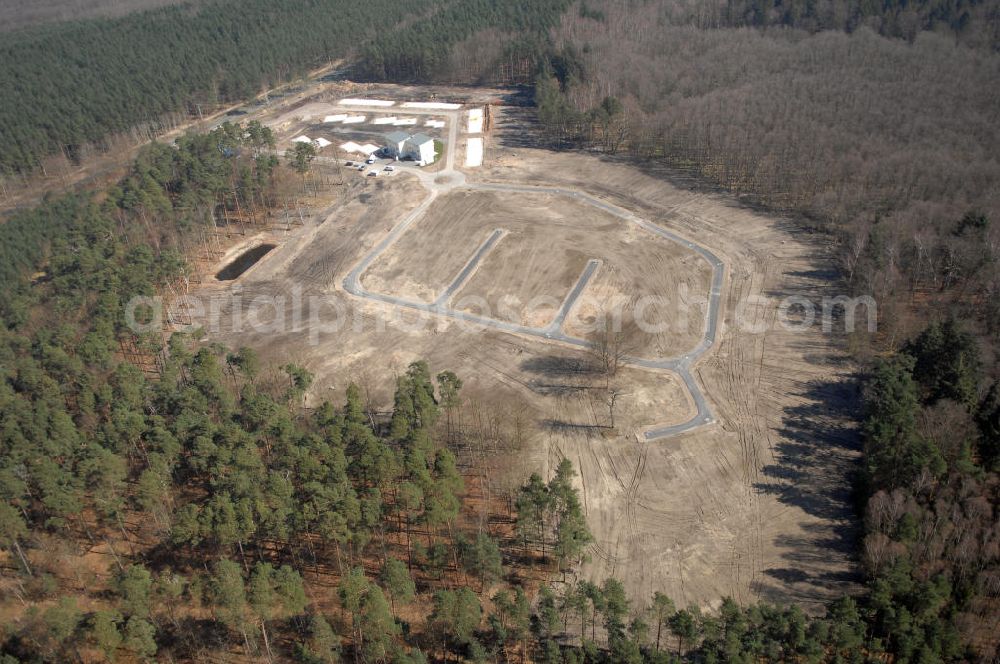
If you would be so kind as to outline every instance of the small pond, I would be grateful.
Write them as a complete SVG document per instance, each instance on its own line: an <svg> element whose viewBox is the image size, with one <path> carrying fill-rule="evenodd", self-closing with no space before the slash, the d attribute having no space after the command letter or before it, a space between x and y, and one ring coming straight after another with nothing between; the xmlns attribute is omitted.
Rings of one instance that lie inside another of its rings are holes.
<svg viewBox="0 0 1000 664"><path fill-rule="evenodd" d="M253 266L267 254L277 246L273 244L262 244L249 249L241 254L224 268L216 274L216 279L224 281L236 279Z"/></svg>

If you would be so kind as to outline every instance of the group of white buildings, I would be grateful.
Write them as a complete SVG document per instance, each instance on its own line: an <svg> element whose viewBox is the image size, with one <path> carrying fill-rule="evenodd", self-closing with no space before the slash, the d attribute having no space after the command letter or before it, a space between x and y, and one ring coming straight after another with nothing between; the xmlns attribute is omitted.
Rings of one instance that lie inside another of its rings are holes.
<svg viewBox="0 0 1000 664"><path fill-rule="evenodd" d="M366 158L376 153L384 156L401 160L412 160L422 165L432 164L436 160L435 140L425 133L410 133L406 131L397 130L386 134L381 148L371 143L361 144L349 141L339 146L341 151L351 154L363 154ZM376 111L383 110L396 105L396 101L388 100L351 98L340 100L340 104L345 106L366 107L373 107ZM460 109L462 104L439 102L405 102L400 104L401 108L450 111ZM368 119L366 115L353 115L348 112L324 116L323 124L364 124ZM417 118L401 118L394 116L379 116L372 123L378 125L412 126L417 124ZM482 130L482 109L475 109L469 113L469 131L474 134ZM314 139L304 135L293 138L293 142L310 142L319 150L330 145L330 141L323 138ZM444 120L427 119L425 126L440 129L445 125Z"/></svg>
<svg viewBox="0 0 1000 664"><path fill-rule="evenodd" d="M400 131L395 131L385 136L384 143L381 148L377 145L369 143L364 145L349 141L339 146L341 151L353 154L362 154L366 157L380 151L385 156L401 160L412 160L424 165L434 163L436 156L436 152L433 138L423 133L411 134ZM332 144L324 138L313 139L303 135L292 139L292 143L312 143L318 150Z"/></svg>

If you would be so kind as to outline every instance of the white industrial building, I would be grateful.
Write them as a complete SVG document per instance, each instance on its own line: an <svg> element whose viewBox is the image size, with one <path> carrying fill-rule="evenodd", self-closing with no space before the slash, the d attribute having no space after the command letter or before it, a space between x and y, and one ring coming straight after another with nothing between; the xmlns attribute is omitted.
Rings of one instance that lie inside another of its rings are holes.
<svg viewBox="0 0 1000 664"><path fill-rule="evenodd" d="M400 159L411 159L426 164L434 163L435 153L434 140L425 134L419 133L411 135L401 131L388 133L385 137L385 149L388 155Z"/></svg>

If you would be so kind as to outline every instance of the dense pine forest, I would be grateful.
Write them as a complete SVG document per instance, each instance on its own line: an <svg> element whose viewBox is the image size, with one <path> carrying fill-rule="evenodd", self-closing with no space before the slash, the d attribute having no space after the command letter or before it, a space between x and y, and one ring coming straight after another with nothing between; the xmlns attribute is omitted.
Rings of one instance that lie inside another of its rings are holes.
<svg viewBox="0 0 1000 664"><path fill-rule="evenodd" d="M413 14L429 11L434 4L431 0L377 0L370 2L292 0L288 2L218 0L193 7L177 6L115 18L52 24L0 35L0 85L7 93L0 109L0 173L37 170L44 155L63 153L76 160L87 145L99 146L110 134L129 131L139 124L157 126L171 113L188 119L226 104L237 103L351 52L367 38Z"/></svg>
<svg viewBox="0 0 1000 664"><path fill-rule="evenodd" d="M138 11L152 9L168 5L181 4L182 0L72 0L68 2L64 0L9 0L0 7L0 30L10 31L49 22L76 20L83 18L119 16ZM198 0L187 0L190 5Z"/></svg>
<svg viewBox="0 0 1000 664"><path fill-rule="evenodd" d="M358 75L373 80L428 82L451 79L470 83L468 70L457 73L452 71L457 59L456 46L464 42L478 44L485 34L499 32L507 36L508 44L500 51L491 51L492 44L484 44L479 55L488 57L485 64L494 70L512 62L521 66L514 68L526 78L520 81L512 74L505 83L530 82L529 76L548 42L548 31L558 23L560 16L573 4L568 0L521 0L499 3L488 0L471 0L450 5L426 18L396 31L383 33L364 46L358 64Z"/></svg>

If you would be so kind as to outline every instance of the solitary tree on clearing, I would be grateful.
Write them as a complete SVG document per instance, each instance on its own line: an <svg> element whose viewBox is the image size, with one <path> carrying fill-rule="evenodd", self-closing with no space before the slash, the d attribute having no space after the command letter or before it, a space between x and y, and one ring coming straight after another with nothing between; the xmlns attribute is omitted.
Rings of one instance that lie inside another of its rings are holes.
<svg viewBox="0 0 1000 664"><path fill-rule="evenodd" d="M310 170L313 161L317 155L315 146L311 143L300 142L295 144L286 156L289 165L302 176L303 186L305 190L305 178Z"/></svg>

